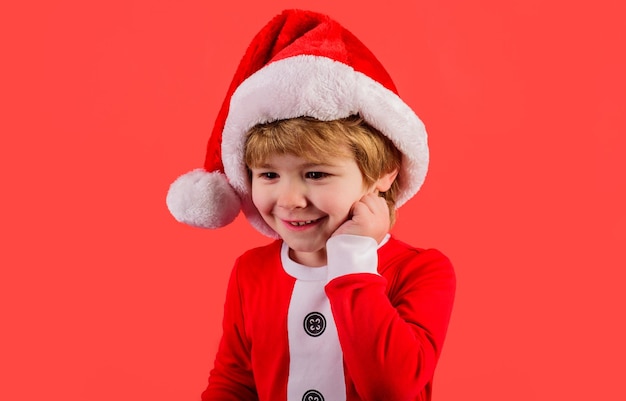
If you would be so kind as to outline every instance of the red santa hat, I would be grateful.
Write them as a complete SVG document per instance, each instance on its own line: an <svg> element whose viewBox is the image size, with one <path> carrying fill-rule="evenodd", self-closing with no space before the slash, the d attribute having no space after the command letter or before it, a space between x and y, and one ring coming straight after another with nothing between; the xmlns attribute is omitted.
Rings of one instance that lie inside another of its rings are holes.
<svg viewBox="0 0 626 401"><path fill-rule="evenodd" d="M208 144L204 167L189 172L176 179L170 187L166 200L169 210L178 221L201 228L218 228L231 223L242 210L252 225L263 234L276 238L275 232L265 223L252 203L251 188L243 156L247 132L252 126L277 120L307 116L326 121L344 118L356 113L391 140L403 155L396 206L400 207L418 191L425 178L429 157L426 132L423 123L401 99L389 75L373 54L351 33L326 15L302 10L287 10L274 18L254 37L239 65L218 115Z"/></svg>

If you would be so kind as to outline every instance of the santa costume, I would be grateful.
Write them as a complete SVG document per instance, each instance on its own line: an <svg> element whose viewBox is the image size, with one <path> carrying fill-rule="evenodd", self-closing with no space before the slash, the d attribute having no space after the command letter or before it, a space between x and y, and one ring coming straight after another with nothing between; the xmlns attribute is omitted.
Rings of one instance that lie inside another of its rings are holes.
<svg viewBox="0 0 626 401"><path fill-rule="evenodd" d="M380 243L369 237L339 235L327 240L327 266L311 268L290 260L288 247L280 238L268 245L248 251L237 260L228 285L223 324L223 335L202 401L247 400L282 401L430 400L435 366L440 354L451 312L455 288L454 272L447 258L438 251L413 248L389 235ZM180 176L170 187L166 202L175 219L197 227L218 228L231 223L241 210L253 226L262 233L277 239L277 234L266 224L252 203L250 182L243 156L247 131L255 125L285 119L307 116L326 121L358 115L390 139L402 153L402 163L398 178L400 187L395 206L400 207L421 188L429 164L426 131L418 116L401 100L389 75L377 59L355 36L326 15L300 10L287 10L270 21L253 39L237 69L209 139L204 167Z"/></svg>

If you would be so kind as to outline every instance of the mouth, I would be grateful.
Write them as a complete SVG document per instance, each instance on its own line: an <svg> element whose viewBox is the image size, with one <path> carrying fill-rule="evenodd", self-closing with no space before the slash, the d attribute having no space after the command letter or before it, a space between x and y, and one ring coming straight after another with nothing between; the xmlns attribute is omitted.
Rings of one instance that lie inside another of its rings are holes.
<svg viewBox="0 0 626 401"><path fill-rule="evenodd" d="M302 226L311 224L319 220L320 219L315 219L317 220L296 221L290 221L289 224L293 226Z"/></svg>
<svg viewBox="0 0 626 401"><path fill-rule="evenodd" d="M286 225L293 228L305 228L308 226L314 225L324 218L317 218L319 219L305 220L297 220L285 221Z"/></svg>

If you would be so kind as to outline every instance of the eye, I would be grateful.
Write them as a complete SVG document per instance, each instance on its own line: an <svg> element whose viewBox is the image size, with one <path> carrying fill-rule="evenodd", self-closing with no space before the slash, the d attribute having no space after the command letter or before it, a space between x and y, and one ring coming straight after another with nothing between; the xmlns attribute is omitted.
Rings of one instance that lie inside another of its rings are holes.
<svg viewBox="0 0 626 401"><path fill-rule="evenodd" d="M271 180L278 178L278 174L274 172L261 172L257 174L257 177L262 179Z"/></svg>
<svg viewBox="0 0 626 401"><path fill-rule="evenodd" d="M307 179L318 180L329 176L329 174L328 173L313 171L312 172L308 172L304 175Z"/></svg>

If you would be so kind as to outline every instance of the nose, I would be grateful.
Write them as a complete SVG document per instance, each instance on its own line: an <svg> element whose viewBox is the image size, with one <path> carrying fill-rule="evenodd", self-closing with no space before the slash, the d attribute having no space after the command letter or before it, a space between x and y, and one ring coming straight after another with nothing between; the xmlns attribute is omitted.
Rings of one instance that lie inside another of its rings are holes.
<svg viewBox="0 0 626 401"><path fill-rule="evenodd" d="M306 188L303 183L292 180L285 180L280 187L276 189L278 191L277 195L277 206L289 210L299 208L303 208L307 206Z"/></svg>

